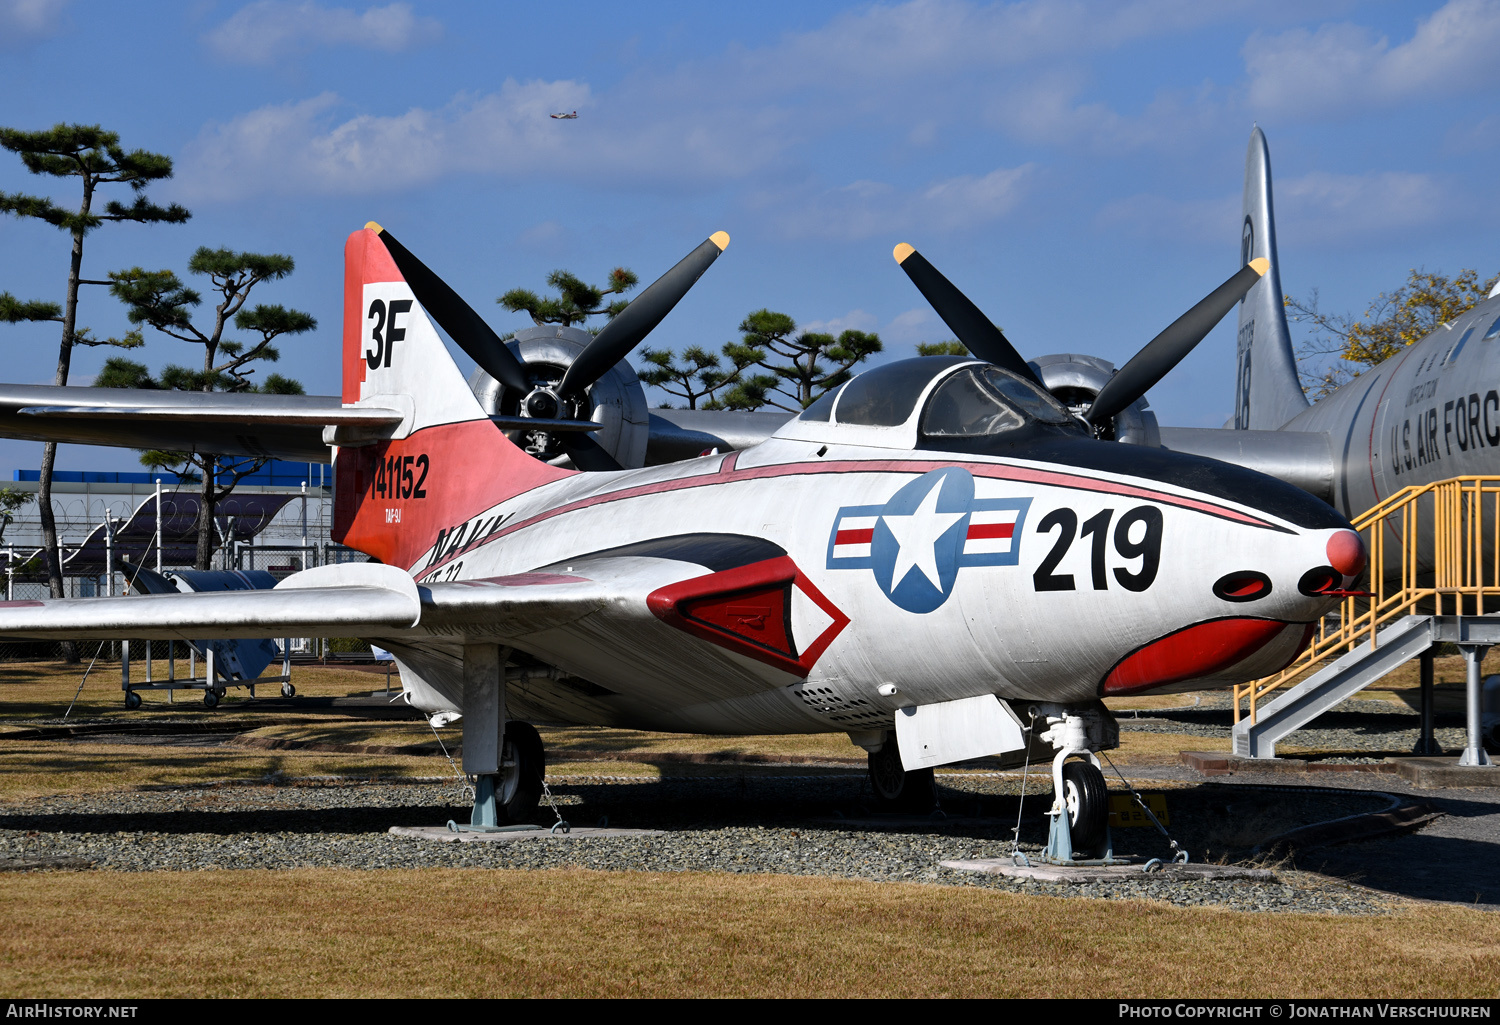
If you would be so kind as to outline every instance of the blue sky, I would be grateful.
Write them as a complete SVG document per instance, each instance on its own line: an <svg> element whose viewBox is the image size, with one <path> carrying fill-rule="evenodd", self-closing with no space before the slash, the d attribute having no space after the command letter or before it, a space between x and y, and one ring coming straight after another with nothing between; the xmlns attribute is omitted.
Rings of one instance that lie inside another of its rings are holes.
<svg viewBox="0 0 1500 1025"><path fill-rule="evenodd" d="M1500 142L1500 0L1397 3L1160 0L989 4L939 0L894 4L349 4L304 2L84 4L65 0L0 0L0 123L33 130L61 121L98 123L176 161L176 176L149 193L194 211L186 226L104 227L87 241L85 277L135 265L181 269L199 244L291 254L297 273L255 295L313 312L321 330L286 343L279 371L324 394L337 391L342 239L369 219L384 223L504 331L530 322L493 304L508 287L539 287L554 267L597 281L621 263L650 281L717 228L733 236L729 249L648 342L657 348L723 344L747 312L767 305L808 326L878 331L892 359L948 334L890 258L894 243L910 241L982 306L1028 356L1073 350L1122 361L1237 267L1244 145L1258 121L1272 144L1283 286L1297 296L1319 288L1325 309L1356 312L1412 269L1500 271L1495 193ZM1232 406L1232 329L1224 324L1149 397L1164 424L1218 426ZM62 299L68 239L45 225L0 217L0 288L25 299ZM50 384L56 359L56 326L0 326L4 380ZM0 188L78 201L70 183L32 177L10 153L0 153ZM79 323L105 336L125 329L122 307L97 287L85 292ZM66 468L135 468L133 452L67 447L58 460ZM180 342L152 337L137 357L154 368L195 355ZM0 441L0 468L36 466L40 445ZM73 382L86 384L110 350L78 351ZM576 109L577 121L550 120L547 112Z"/></svg>

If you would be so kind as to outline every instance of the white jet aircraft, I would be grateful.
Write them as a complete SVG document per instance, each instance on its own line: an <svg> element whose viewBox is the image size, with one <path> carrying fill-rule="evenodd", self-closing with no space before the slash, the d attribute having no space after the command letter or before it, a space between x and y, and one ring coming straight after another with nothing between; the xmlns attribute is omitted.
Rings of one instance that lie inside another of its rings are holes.
<svg viewBox="0 0 1500 1025"><path fill-rule="evenodd" d="M1049 756L1073 854L1099 853L1108 812L1097 753L1117 745L1117 729L1101 697L1229 685L1272 673L1292 659L1364 566L1363 546L1342 515L1295 486L1241 467L1158 448L1102 442L1088 425L1133 402L1217 322L1267 269L1254 260L1145 347L1098 395L1096 415L1080 419L1052 396L986 316L908 245L896 247L897 262L979 358L927 357L866 370L751 448L636 469L578 470L533 457L516 442L553 431L581 467L591 462L589 390L671 307L729 242L722 232L703 243L550 377L528 363L514 415L491 415L458 371L428 313L498 381L523 367L463 301L377 224L348 239L341 407L226 403L223 396L41 405L20 412L40 435L73 419L120 424L115 444L134 444L139 431L201 430L233 449L252 420L265 438L320 422L336 449L335 538L378 561L308 569L267 590L3 603L0 637L216 639L357 634L393 653L410 703L434 717L463 718L465 769L478 777L473 827L527 820L538 801L545 757L533 722L740 735L844 731L867 752L874 793L885 805L919 811L934 804L933 766L984 756Z"/></svg>

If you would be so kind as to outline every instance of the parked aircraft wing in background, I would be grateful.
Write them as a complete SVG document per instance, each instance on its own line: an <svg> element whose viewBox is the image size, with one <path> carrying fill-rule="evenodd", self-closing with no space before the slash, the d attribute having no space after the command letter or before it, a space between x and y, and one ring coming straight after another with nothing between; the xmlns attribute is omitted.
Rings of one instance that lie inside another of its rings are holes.
<svg viewBox="0 0 1500 1025"><path fill-rule="evenodd" d="M194 451L246 457L271 457L295 461L328 462L329 448L322 438L325 427L345 424L361 430L401 421L399 413L345 409L337 396L292 396L0 384L0 436L18 439L176 451Z"/></svg>
<svg viewBox="0 0 1500 1025"><path fill-rule="evenodd" d="M290 576L273 589L143 594L118 597L0 602L5 622L12 635L32 639L114 639L123 637L150 640L234 639L247 637L336 636L412 626L420 617L420 601L410 575L394 567L366 563L321 566Z"/></svg>

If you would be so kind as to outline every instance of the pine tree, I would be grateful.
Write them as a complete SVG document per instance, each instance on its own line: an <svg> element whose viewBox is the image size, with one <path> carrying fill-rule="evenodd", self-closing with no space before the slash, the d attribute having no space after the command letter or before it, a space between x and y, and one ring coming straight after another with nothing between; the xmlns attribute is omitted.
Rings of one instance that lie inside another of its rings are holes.
<svg viewBox="0 0 1500 1025"><path fill-rule="evenodd" d="M143 192L153 182L172 177L171 158L143 150L125 151L119 144L119 136L96 125L58 124L49 130L32 132L0 127L0 146L18 155L31 174L79 179L82 196L77 210L66 209L46 198L18 193L0 193L0 212L43 221L71 235L72 249L64 303L58 304L37 301L21 302L8 293L0 294L0 319L13 323L25 321L59 321L62 329L55 384L67 385L74 343L93 344L83 332L76 331L79 285L107 283L82 279L83 242L88 234L108 222L183 223L191 214L177 203L163 208L149 201ZM64 596L51 494L57 443L45 444L38 495L50 592L54 598ZM130 206L110 199L101 214L95 210L96 193L103 185L128 185L136 198ZM69 662L77 659L71 644L63 646Z"/></svg>
<svg viewBox="0 0 1500 1025"><path fill-rule="evenodd" d="M610 273L608 286L602 288L589 285L566 270L555 270L548 276L547 283L559 292L558 298L542 298L528 289L511 289L496 301L509 311L527 313L538 326L553 322L567 326L585 323L589 317L602 314L611 319L628 306L628 300L620 299L605 305L605 296L627 292L638 284L638 276L624 267L617 267Z"/></svg>
<svg viewBox="0 0 1500 1025"><path fill-rule="evenodd" d="M686 400L688 409L699 409L699 401L706 399L701 408L712 410L727 408L717 393L732 386L751 387L758 385L762 393L777 381L767 374L746 380L744 373L752 363L731 358L732 368L724 369L718 356L698 346L692 346L683 351L680 363L672 350L643 349L640 354L644 366L637 372L640 380L646 385L660 388L669 394ZM669 402L664 408L671 408Z"/></svg>
<svg viewBox="0 0 1500 1025"><path fill-rule="evenodd" d="M846 329L837 336L809 331L798 334L794 319L785 314L762 309L749 314L741 324L742 342L726 344L723 352L738 366L758 365L771 372L742 382L720 397L724 409L753 409L768 405L798 413L824 393L845 383L852 375L852 368L883 348L877 334Z"/></svg>
<svg viewBox="0 0 1500 1025"><path fill-rule="evenodd" d="M201 368L167 365L155 380L144 365L120 357L107 361L95 384L112 387L163 388L172 390L303 394L302 385L273 372L256 385L257 363L278 361L280 352L271 342L282 336L302 334L317 328L315 318L304 312L266 303L244 309L251 292L259 283L283 279L294 270L294 260L287 255L245 253L202 247L189 260L189 272L207 276L220 300L214 307L212 319L200 327L193 321L192 308L203 304L201 293L185 285L171 270L147 271L139 267L110 274L111 292L127 306L130 323L147 325L168 336L204 348ZM197 479L201 488L195 564L200 570L209 568L216 539L215 510L244 477L260 468L267 460L226 458L204 453L149 451L141 455L143 465L171 470L182 480ZM248 342L223 337L231 322L235 328L253 336Z"/></svg>
<svg viewBox="0 0 1500 1025"><path fill-rule="evenodd" d="M956 339L932 343L921 342L916 345L918 356L958 356L967 357L972 355L968 348L961 342Z"/></svg>

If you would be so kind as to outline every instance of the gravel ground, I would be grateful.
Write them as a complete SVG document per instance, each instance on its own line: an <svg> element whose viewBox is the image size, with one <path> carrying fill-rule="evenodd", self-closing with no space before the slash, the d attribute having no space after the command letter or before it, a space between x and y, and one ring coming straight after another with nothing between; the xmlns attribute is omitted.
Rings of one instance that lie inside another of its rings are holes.
<svg viewBox="0 0 1500 1025"><path fill-rule="evenodd" d="M123 872L324 866L358 869L438 867L507 868L585 867L606 870L767 872L972 886L1067 897L1144 898L1245 910L1356 914L1385 913L1410 896L1497 905L1488 883L1474 881L1473 865L1492 864L1500 832L1500 794L1415 792L1392 776L1340 772L1311 786L1287 785L1284 778L1227 778L1206 783L1183 766L1127 770L1133 778L1156 777L1155 791L1167 793L1171 833L1196 861L1239 861L1271 834L1315 822L1387 808L1390 792L1432 800L1449 815L1415 835L1331 848L1297 858L1298 865L1372 883L1385 893L1283 866L1277 882L1128 880L1077 886L1020 881L941 869L941 860L1000 857L1010 853L1017 812L1022 809L1021 851L1040 851L1051 790L1047 775L1031 775L1023 810L1018 777L981 772L940 776L946 818L906 819L873 815L863 774L716 776L643 781L638 777L559 778L552 786L564 813L574 824L657 829L656 835L455 844L389 835L391 825L432 825L467 816L468 801L453 781L385 782L310 780L151 789L106 795L46 798L0 809L0 865L35 859L82 859L96 868ZM1418 736L1416 713L1390 702L1353 699L1286 739L1287 744L1339 752L1327 760L1357 764L1408 751ZM1121 729L1227 739L1232 721L1228 694L1208 694L1194 706L1120 715ZM1150 829L1116 829L1116 852L1151 857L1167 855L1166 842ZM194 714L195 735L140 737L141 742L209 746L226 738L197 732L209 725ZM1451 750L1463 746L1462 724L1440 718L1437 740Z"/></svg>
<svg viewBox="0 0 1500 1025"><path fill-rule="evenodd" d="M1410 754L1420 734L1420 715L1402 705L1385 700L1348 699L1306 727L1287 736L1279 744L1348 753L1357 759L1363 751L1375 756ZM1137 716L1127 713L1118 716L1121 729L1227 738L1231 735L1232 713L1228 694L1206 694L1199 706L1143 711ZM1463 719L1439 716L1433 733L1440 746L1451 752L1461 751L1467 741Z"/></svg>
<svg viewBox="0 0 1500 1025"><path fill-rule="evenodd" d="M1009 853L1021 782L1012 776L971 774L940 777L947 817L908 819L872 816L863 775L666 779L568 778L553 785L564 815L577 824L660 829L654 835L497 843L437 843L387 834L390 825L431 825L467 814L455 783L295 782L157 789L86 797L53 797L0 809L0 859L83 858L99 868L124 872L327 866L361 869L434 867L521 868L581 867L608 870L761 872L974 886L1064 897L1142 898L1243 910L1355 914L1384 913L1401 902L1397 898L1304 873L1286 872L1278 882L1130 880L1077 886L1020 881L941 869L940 860L997 857ZM1214 836L1243 845L1263 839L1268 830L1386 807L1388 799L1363 793L1300 792L1295 788L1234 789L1209 784L1168 790L1174 834L1200 861L1204 843ZM1021 849L1036 852L1043 841L1041 818L1050 797L1034 777L1028 784ZM1140 828L1115 831L1117 850L1155 856L1167 853L1159 834Z"/></svg>

